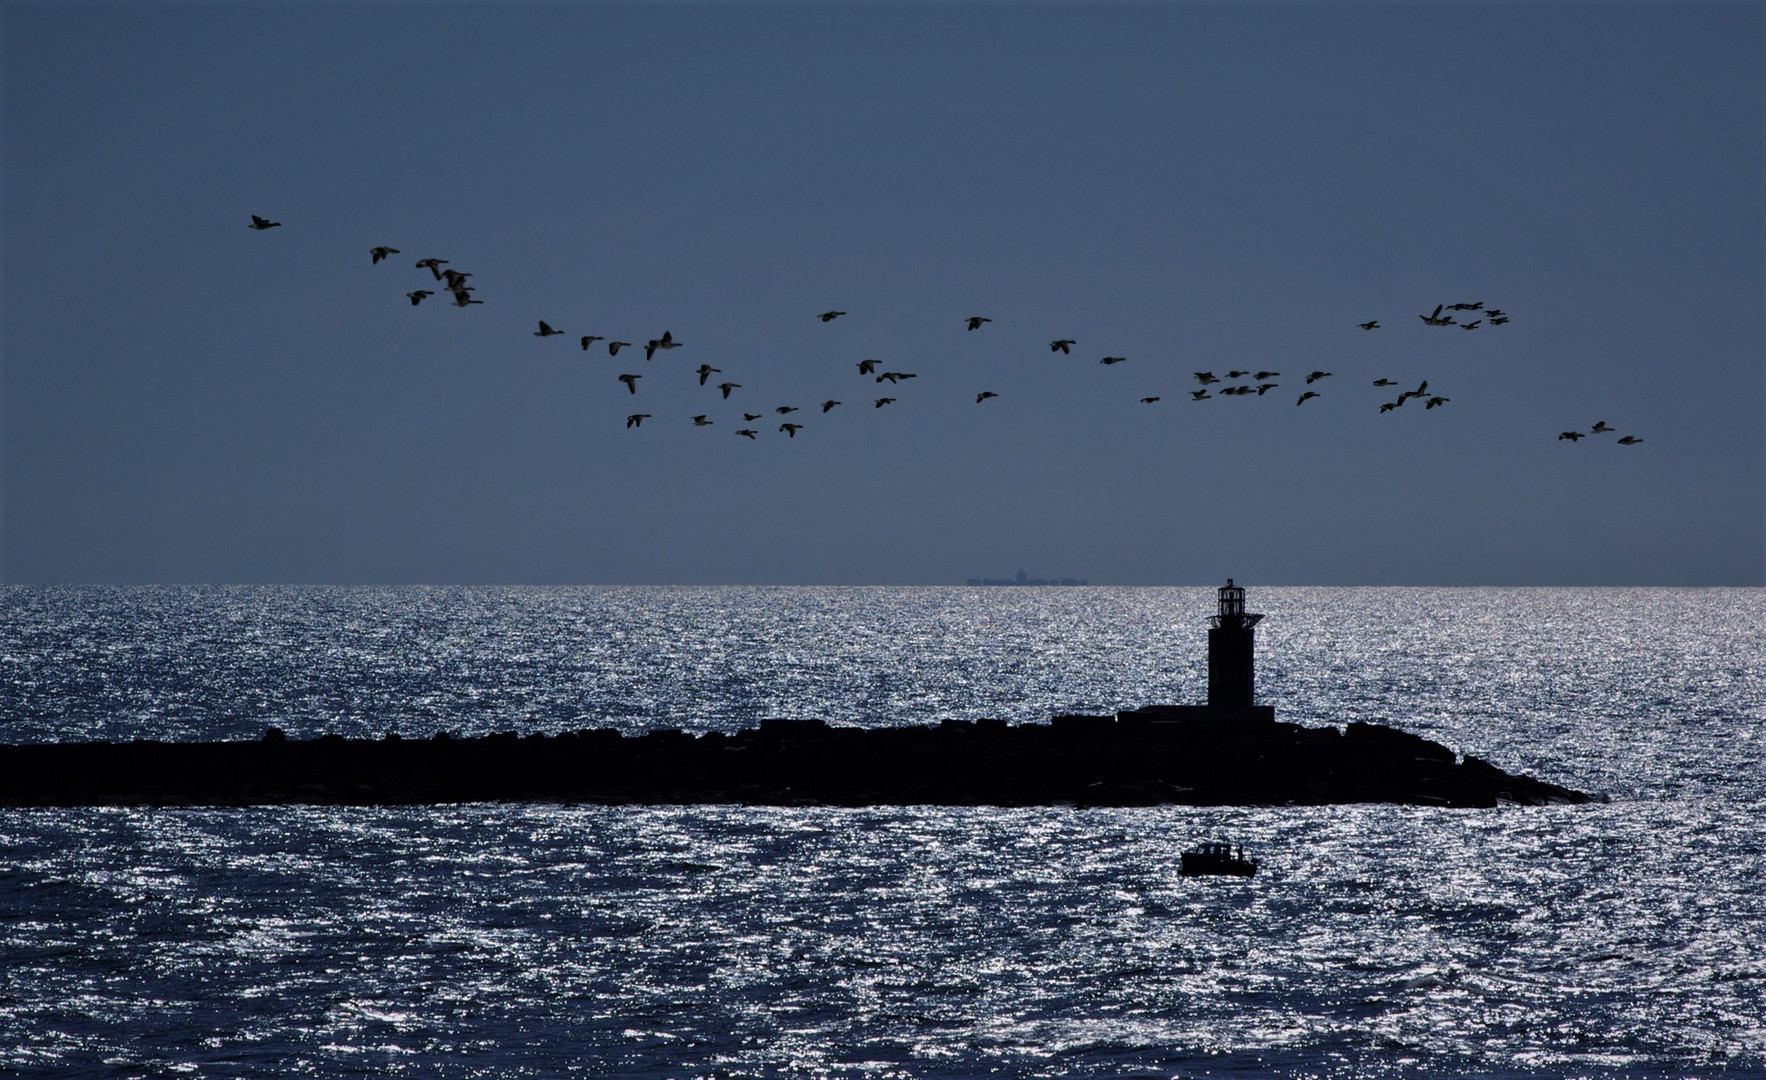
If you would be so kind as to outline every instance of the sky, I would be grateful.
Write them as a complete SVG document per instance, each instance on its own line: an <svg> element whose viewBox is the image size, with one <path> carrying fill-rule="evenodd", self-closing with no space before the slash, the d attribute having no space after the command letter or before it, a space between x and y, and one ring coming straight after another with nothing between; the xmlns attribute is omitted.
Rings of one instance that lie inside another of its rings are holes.
<svg viewBox="0 0 1766 1080"><path fill-rule="evenodd" d="M4 421L0 580L26 583L947 584L1016 573L1105 584L1760 585L1766 572L1762 8L1751 4L746 4L52 4L0 6L0 384ZM456 308L418 258L467 272L481 304ZM1233 370L1281 372L1266 394L1220 395ZM580 336L643 343L668 331L683 345L648 359ZM1379 408L1424 381L1442 404ZM879 384L856 367L867 357L915 379ZM1454 302L1484 304L1436 327L1418 318Z"/></svg>

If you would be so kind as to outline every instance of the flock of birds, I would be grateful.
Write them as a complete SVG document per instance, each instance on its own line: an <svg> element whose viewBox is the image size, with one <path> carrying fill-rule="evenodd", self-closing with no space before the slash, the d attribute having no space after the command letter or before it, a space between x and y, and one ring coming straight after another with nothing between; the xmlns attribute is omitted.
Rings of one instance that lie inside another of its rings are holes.
<svg viewBox="0 0 1766 1080"><path fill-rule="evenodd" d="M1280 385L1281 372L1272 370L1230 370L1221 378L1211 370L1193 373L1200 388L1189 392L1193 402L1218 397L1263 396ZM1473 331L1485 325L1497 328L1511 321L1505 312L1478 301L1436 305L1432 313L1417 316L1425 325ZM464 307L484 303L472 296L477 287L466 283L473 275L447 266L449 260L431 257L416 261L415 268L429 270L438 289L451 294L453 306ZM1424 379L1416 389L1399 392L1394 400L1379 404L1380 414L1394 411L1413 399L1424 400L1424 412L1446 405L1451 398L1429 392L1429 382ZM917 377L917 373L879 369L879 359L864 359L856 364L859 375L894 387ZM617 357L622 349L634 348L634 343L586 333L578 338L583 352L602 342L610 356ZM660 336L647 340L642 347L647 362L657 354L685 346L666 329ZM1618 431L1599 420L1589 432L1565 431L1557 439L1570 441ZM635 398L643 373L627 372L616 377ZM385 245L370 248L371 264L378 264L401 251ZM1048 343L1051 351L1070 356L1077 339L1059 338ZM414 307L437 293L436 289L418 288L404 294ZM567 334L540 319L532 336L544 338ZM784 418L776 430L792 439L806 425ZM710 377L724 372L703 362L694 371L702 388ZM626 428L640 428L654 414L634 411L625 417ZM968 331L975 332L994 320L984 316L968 316L963 321ZM743 385L732 380L714 384L724 401ZM262 231L282 224L253 214L249 228ZM1303 378L1307 387L1333 376L1332 372L1314 369ZM814 316L825 324L848 314L844 311L830 309ZM776 417L787 417L802 410L793 404L772 407ZM742 423L750 425L767 418L766 412L742 412ZM895 396L876 396L870 404L877 410L898 402ZM711 426L716 422L706 412L690 417L696 427ZM820 402L821 415L845 404L843 400L829 399ZM989 388L977 392L974 402L981 404L1000 395ZM1297 407L1323 395L1309 388L1298 396ZM1097 362L1104 367L1124 363L1127 357L1106 355ZM735 430L736 436L758 439L759 429L747 426ZM1377 388L1392 388L1400 384L1384 376L1371 384ZM1357 324L1362 331L1381 330L1381 323L1376 319ZM1615 441L1628 447L1644 440L1627 434ZM1141 396L1141 404L1157 404L1162 396ZM1237 381L1212 392L1209 388L1227 380ZM1470 321L1457 321L1462 314Z"/></svg>

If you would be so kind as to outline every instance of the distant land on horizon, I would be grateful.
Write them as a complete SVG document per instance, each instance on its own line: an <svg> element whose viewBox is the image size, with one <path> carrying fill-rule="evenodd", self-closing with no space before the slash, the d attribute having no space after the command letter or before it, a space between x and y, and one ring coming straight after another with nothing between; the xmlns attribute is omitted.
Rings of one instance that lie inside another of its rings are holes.
<svg viewBox="0 0 1766 1080"><path fill-rule="evenodd" d="M970 578L965 581L968 586L1084 586L1089 584L1087 580L1072 578L1051 579L1029 578L1021 568L1013 579Z"/></svg>

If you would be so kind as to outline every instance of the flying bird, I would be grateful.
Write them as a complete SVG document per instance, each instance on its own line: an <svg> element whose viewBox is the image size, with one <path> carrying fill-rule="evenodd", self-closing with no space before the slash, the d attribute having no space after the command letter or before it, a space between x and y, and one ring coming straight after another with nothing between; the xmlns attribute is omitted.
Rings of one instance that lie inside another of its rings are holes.
<svg viewBox="0 0 1766 1080"><path fill-rule="evenodd" d="M976 403L981 403L987 399L999 396L997 393L989 391L985 391L978 394L976 399Z"/></svg>
<svg viewBox="0 0 1766 1080"><path fill-rule="evenodd" d="M967 328L970 332L980 328L984 324L992 321L990 318L974 316L966 318Z"/></svg>
<svg viewBox="0 0 1766 1080"><path fill-rule="evenodd" d="M699 378L699 383L702 387L706 384L709 374L714 373L722 373L720 369L713 368L707 364L701 364L697 371Z"/></svg>
<svg viewBox="0 0 1766 1080"><path fill-rule="evenodd" d="M752 422L762 418L765 414L752 414L744 413L743 416L745 422Z"/></svg>
<svg viewBox="0 0 1766 1080"><path fill-rule="evenodd" d="M1500 317L1491 317L1490 320L1491 325L1503 325L1511 321L1505 316Z"/></svg>
<svg viewBox="0 0 1766 1080"><path fill-rule="evenodd" d="M1280 377L1281 373L1277 371L1260 371L1254 374L1254 378L1260 382L1276 377Z"/></svg>
<svg viewBox="0 0 1766 1080"><path fill-rule="evenodd" d="M1559 442L1567 440L1573 442L1585 437L1585 434L1577 431L1564 431L1558 437Z"/></svg>
<svg viewBox="0 0 1766 1080"><path fill-rule="evenodd" d="M621 374L616 378L628 386L628 390L635 395L635 381L643 376L635 374Z"/></svg>
<svg viewBox="0 0 1766 1080"><path fill-rule="evenodd" d="M1446 403L1451 400L1442 396L1432 396L1427 399L1425 406L1425 411Z"/></svg>
<svg viewBox="0 0 1766 1080"><path fill-rule="evenodd" d="M736 388L740 388L740 384L736 384L732 382L719 383L717 388L722 392L723 399L727 400L731 391Z"/></svg>
<svg viewBox="0 0 1766 1080"><path fill-rule="evenodd" d="M652 414L643 414L630 414L626 419L626 428L640 427L643 420L649 418Z"/></svg>
<svg viewBox="0 0 1766 1080"><path fill-rule="evenodd" d="M675 341L670 331L666 331L660 338L649 340L645 346L645 358L649 361L653 356L654 352L658 350L665 350L680 347L682 343Z"/></svg>
<svg viewBox="0 0 1766 1080"><path fill-rule="evenodd" d="M417 306L425 298L434 294L432 290L415 290L405 295L410 299L412 306Z"/></svg>
<svg viewBox="0 0 1766 1080"><path fill-rule="evenodd" d="M1156 403L1162 399L1158 396L1141 397L1140 402L1145 404Z"/></svg>
<svg viewBox="0 0 1766 1080"><path fill-rule="evenodd" d="M890 381L892 385L897 384L899 380L915 378L918 376L912 373L894 372L883 372L876 377L875 381L880 383L886 380Z"/></svg>
<svg viewBox="0 0 1766 1080"><path fill-rule="evenodd" d="M630 346L631 342L619 341L608 341L608 351L610 355L617 355L620 348Z"/></svg>
<svg viewBox="0 0 1766 1080"><path fill-rule="evenodd" d="M371 259L371 264L376 264L391 254L395 254L400 253L399 249L396 249L385 246L377 246L370 249Z"/></svg>
<svg viewBox="0 0 1766 1080"><path fill-rule="evenodd" d="M887 404L894 403L897 399L890 397L882 397L875 400L874 404L874 408L880 408Z"/></svg>
<svg viewBox="0 0 1766 1080"><path fill-rule="evenodd" d="M798 410L798 408L793 406L780 406L775 409L775 412L781 415L785 415Z"/></svg>
<svg viewBox="0 0 1766 1080"><path fill-rule="evenodd" d="M1230 379L1235 379L1244 377L1252 373L1248 371L1240 370L1234 370L1228 372L1226 377Z"/></svg>
<svg viewBox="0 0 1766 1080"><path fill-rule="evenodd" d="M1441 326L1454 324L1452 316L1441 317L1441 313L1444 306L1439 304L1431 315L1418 316L1428 325Z"/></svg>
<svg viewBox="0 0 1766 1080"><path fill-rule="evenodd" d="M1492 319L1506 318L1505 314L1502 310L1495 308L1490 308L1484 313Z"/></svg>
<svg viewBox="0 0 1766 1080"><path fill-rule="evenodd" d="M752 440L757 437L757 433L752 429L740 429L735 432L738 436L746 437Z"/></svg>
<svg viewBox="0 0 1766 1080"><path fill-rule="evenodd" d="M1632 445L1640 443L1645 440L1638 437L1627 435L1617 440L1618 445Z"/></svg>
<svg viewBox="0 0 1766 1080"><path fill-rule="evenodd" d="M1105 356L1098 363L1105 365L1111 365L1125 361L1126 357L1114 356Z"/></svg>
<svg viewBox="0 0 1766 1080"><path fill-rule="evenodd" d="M843 311L835 311L831 310L821 313L818 317L822 322L826 323L847 313Z"/></svg>
<svg viewBox="0 0 1766 1080"><path fill-rule="evenodd" d="M1370 320L1370 321L1358 324L1360 328L1366 331L1380 328L1380 323L1376 320Z"/></svg>
<svg viewBox="0 0 1766 1080"><path fill-rule="evenodd" d="M1463 330L1474 330L1482 323L1483 319L1475 319L1469 323L1460 325Z"/></svg>
<svg viewBox="0 0 1766 1080"><path fill-rule="evenodd" d="M1332 373L1324 371L1314 371L1306 377L1305 382L1310 384L1319 379L1330 377Z"/></svg>
<svg viewBox="0 0 1766 1080"><path fill-rule="evenodd" d="M823 402L821 408L824 414L831 410L832 408L842 404L841 401L829 399Z"/></svg>
<svg viewBox="0 0 1766 1080"><path fill-rule="evenodd" d="M1070 354L1070 347L1078 342L1074 339L1058 339L1050 343L1050 347L1051 351L1058 351L1064 354Z"/></svg>
<svg viewBox="0 0 1766 1080"><path fill-rule="evenodd" d="M563 334L565 332L550 327L547 322L539 319L538 323L539 329L534 332L534 336L539 336L543 337Z"/></svg>
<svg viewBox="0 0 1766 1080"><path fill-rule="evenodd" d="M268 220L252 213L252 221L248 228L260 231L275 227L279 227L282 223Z"/></svg>
<svg viewBox="0 0 1766 1080"><path fill-rule="evenodd" d="M1193 374L1198 382L1204 386L1221 381L1211 372L1198 372Z"/></svg>
<svg viewBox="0 0 1766 1080"><path fill-rule="evenodd" d="M439 267L450 260L434 258L426 258L414 264L416 268L426 268L431 270L435 280L442 280L442 274Z"/></svg>
<svg viewBox="0 0 1766 1080"><path fill-rule="evenodd" d="M1604 433L1618 430L1605 424L1604 420L1600 420L1591 429L1591 433Z"/></svg>
<svg viewBox="0 0 1766 1080"><path fill-rule="evenodd" d="M1382 378L1374 381L1372 385L1379 387L1386 387L1398 385L1395 381L1388 378Z"/></svg>
<svg viewBox="0 0 1766 1080"><path fill-rule="evenodd" d="M1383 414L1401 406L1403 401L1381 403L1379 411Z"/></svg>
<svg viewBox="0 0 1766 1080"><path fill-rule="evenodd" d="M1256 388L1257 396L1263 396L1269 390L1280 385L1276 383L1261 383Z"/></svg>
<svg viewBox="0 0 1766 1080"><path fill-rule="evenodd" d="M1303 405L1306 400L1320 396L1318 393L1310 391L1305 391L1297 401L1297 405Z"/></svg>
<svg viewBox="0 0 1766 1080"><path fill-rule="evenodd" d="M693 422L695 426L709 426L715 422L708 419L704 413L693 417Z"/></svg>
<svg viewBox="0 0 1766 1080"><path fill-rule="evenodd" d="M465 307L474 304L483 304L484 302L480 300L471 299L469 291L464 290L453 291L455 306Z"/></svg>
<svg viewBox="0 0 1766 1080"><path fill-rule="evenodd" d="M779 430L785 432L790 438L794 438L796 430L800 430L803 425L788 422L780 425Z"/></svg>
<svg viewBox="0 0 1766 1080"><path fill-rule="evenodd" d="M1192 396L1192 400L1201 400L1210 398L1211 396L1205 388L1191 392Z"/></svg>
<svg viewBox="0 0 1766 1080"><path fill-rule="evenodd" d="M594 335L585 335L581 337L581 347L584 351L588 350L593 342L598 341L605 340L603 337Z"/></svg>
<svg viewBox="0 0 1766 1080"><path fill-rule="evenodd" d="M867 359L857 363L861 375L869 375L873 374L880 361L873 359Z"/></svg>
<svg viewBox="0 0 1766 1080"><path fill-rule="evenodd" d="M1472 303L1457 303L1448 306L1448 310L1465 311L1475 311L1483 309L1483 301Z"/></svg>
<svg viewBox="0 0 1766 1080"><path fill-rule="evenodd" d="M450 289L458 288L463 286L466 278L473 276L470 272L462 272L452 269L442 271L442 276L448 283Z"/></svg>

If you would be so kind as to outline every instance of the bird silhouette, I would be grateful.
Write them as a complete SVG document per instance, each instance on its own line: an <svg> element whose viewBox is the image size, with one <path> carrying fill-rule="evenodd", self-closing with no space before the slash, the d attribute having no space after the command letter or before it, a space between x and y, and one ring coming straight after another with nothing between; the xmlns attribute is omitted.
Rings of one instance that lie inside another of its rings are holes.
<svg viewBox="0 0 1766 1080"><path fill-rule="evenodd" d="M1505 313L1500 309L1494 308L1490 308L1485 311L1486 316L1492 319L1505 318Z"/></svg>
<svg viewBox="0 0 1766 1080"><path fill-rule="evenodd" d="M610 355L616 356L620 348L630 346L631 342L619 341L608 341L608 351Z"/></svg>
<svg viewBox="0 0 1766 1080"><path fill-rule="evenodd" d="M1160 401L1162 397L1156 396L1142 397L1139 402L1146 404L1155 403Z"/></svg>
<svg viewBox="0 0 1766 1080"><path fill-rule="evenodd" d="M897 384L899 380L916 378L917 374L898 372L883 372L876 377L875 381L880 383L886 380L890 381L892 385Z"/></svg>
<svg viewBox="0 0 1766 1080"><path fill-rule="evenodd" d="M1320 396L1318 393L1310 391L1305 391L1297 401L1297 405L1303 405L1306 400Z"/></svg>
<svg viewBox="0 0 1766 1080"><path fill-rule="evenodd" d="M744 413L743 416L745 422L752 422L762 418L765 414L754 414Z"/></svg>
<svg viewBox="0 0 1766 1080"><path fill-rule="evenodd" d="M665 331L661 338L653 339L646 343L645 350L646 360L650 360L656 350L666 350L681 347L682 343L674 340L671 332Z"/></svg>
<svg viewBox="0 0 1766 1080"><path fill-rule="evenodd" d="M1426 315L1418 316L1428 325L1436 326L1449 325L1453 321L1451 315L1444 318L1440 315L1445 306L1438 304L1431 315Z"/></svg>
<svg viewBox="0 0 1766 1080"><path fill-rule="evenodd" d="M1427 399L1425 406L1425 411L1447 403L1450 399L1440 396L1432 396Z"/></svg>
<svg viewBox="0 0 1766 1080"><path fill-rule="evenodd" d="M1426 396L1428 381L1424 379L1416 390L1402 392L1399 396L1400 403L1412 397L1421 398Z"/></svg>
<svg viewBox="0 0 1766 1080"><path fill-rule="evenodd" d="M279 227L282 223L274 221L270 221L255 214L251 214L252 221L248 228L260 231L275 227Z"/></svg>
<svg viewBox="0 0 1766 1080"><path fill-rule="evenodd" d="M997 393L990 391L985 391L978 394L976 398L976 403L981 403L987 399L999 396Z"/></svg>
<svg viewBox="0 0 1766 1080"><path fill-rule="evenodd" d="M1254 378L1260 382L1273 378L1280 377L1281 373L1278 371L1260 371L1255 373Z"/></svg>
<svg viewBox="0 0 1766 1080"><path fill-rule="evenodd" d="M1627 435L1617 440L1618 445L1632 445L1640 443L1645 440L1638 437Z"/></svg>
<svg viewBox="0 0 1766 1080"><path fill-rule="evenodd" d="M776 407L775 412L781 415L785 415L798 410L798 408L793 406L779 406L781 407Z"/></svg>
<svg viewBox="0 0 1766 1080"><path fill-rule="evenodd" d="M415 290L405 295L410 299L412 306L417 306L425 298L435 294L430 290Z"/></svg>
<svg viewBox="0 0 1766 1080"><path fill-rule="evenodd" d="M616 378L628 386L628 390L635 395L635 381L643 376L635 374L621 374Z"/></svg>
<svg viewBox="0 0 1766 1080"><path fill-rule="evenodd" d="M1195 379L1205 387L1210 384L1217 383L1221 381L1211 372L1200 372L1194 373Z"/></svg>
<svg viewBox="0 0 1766 1080"><path fill-rule="evenodd" d="M1099 363L1103 365L1112 365L1125 361L1126 357L1114 356L1106 356L1100 359Z"/></svg>
<svg viewBox="0 0 1766 1080"><path fill-rule="evenodd" d="M1465 311L1476 311L1483 308L1483 301L1471 303L1457 303L1448 306L1448 310Z"/></svg>
<svg viewBox="0 0 1766 1080"><path fill-rule="evenodd" d="M693 422L695 426L709 426L715 422L710 420L703 414L693 416Z"/></svg>
<svg viewBox="0 0 1766 1080"><path fill-rule="evenodd" d="M450 260L434 258L427 258L414 263L415 267L429 269L436 280L441 281L443 276L440 269L441 265L446 263Z"/></svg>
<svg viewBox="0 0 1766 1080"><path fill-rule="evenodd" d="M990 318L984 317L973 316L966 318L967 328L970 332L980 328L984 324L992 321Z"/></svg>
<svg viewBox="0 0 1766 1080"><path fill-rule="evenodd" d="M605 340L603 337L594 335L585 335L580 338L581 343L581 347L584 351L588 350L593 342Z"/></svg>
<svg viewBox="0 0 1766 1080"><path fill-rule="evenodd" d="M1070 347L1078 342L1074 339L1058 339L1050 343L1050 347L1051 351L1058 351L1064 354L1070 354Z"/></svg>
<svg viewBox="0 0 1766 1080"><path fill-rule="evenodd" d="M1573 442L1585 437L1585 434L1577 431L1564 431L1558 437L1559 442L1567 440Z"/></svg>
<svg viewBox="0 0 1766 1080"><path fill-rule="evenodd" d="M1382 378L1374 381L1372 385L1379 387L1386 387L1398 385L1395 381L1388 378Z"/></svg>
<svg viewBox="0 0 1766 1080"><path fill-rule="evenodd" d="M867 359L862 361L858 362L857 366L861 375L872 375L880 362L876 359Z"/></svg>
<svg viewBox="0 0 1766 1080"><path fill-rule="evenodd" d="M1482 323L1483 319L1476 319L1468 323L1460 325L1463 330L1475 330Z"/></svg>
<svg viewBox="0 0 1766 1080"><path fill-rule="evenodd" d="M832 408L842 404L841 401L829 399L823 402L821 408L824 414L831 410Z"/></svg>
<svg viewBox="0 0 1766 1080"><path fill-rule="evenodd" d="M1205 388L1191 392L1192 400L1201 400L1210 398L1211 396Z"/></svg>
<svg viewBox="0 0 1766 1080"><path fill-rule="evenodd" d="M1402 406L1402 401L1382 403L1379 408L1380 413L1385 413Z"/></svg>
<svg viewBox="0 0 1766 1080"><path fill-rule="evenodd" d="M462 272L452 269L442 271L442 278L446 280L450 289L457 288L463 286L466 278L473 276L470 272Z"/></svg>
<svg viewBox="0 0 1766 1080"><path fill-rule="evenodd" d="M455 306L465 307L474 304L483 304L484 301L472 299L468 290L458 290L453 292Z"/></svg>
<svg viewBox="0 0 1766 1080"><path fill-rule="evenodd" d="M822 322L826 323L847 313L843 311L835 311L831 310L821 313L818 317Z"/></svg>
<svg viewBox="0 0 1766 1080"><path fill-rule="evenodd" d="M1241 370L1234 370L1227 373L1226 378L1233 379L1242 378L1251 374L1249 371Z"/></svg>
<svg viewBox="0 0 1766 1080"><path fill-rule="evenodd" d="M1604 420L1600 420L1591 429L1591 433L1604 433L1618 430L1605 424Z"/></svg>
<svg viewBox="0 0 1766 1080"><path fill-rule="evenodd" d="M629 414L626 419L626 428L641 427L643 420L649 418L652 414Z"/></svg>
<svg viewBox="0 0 1766 1080"><path fill-rule="evenodd" d="M752 440L757 437L757 432L752 429L740 429L735 432L738 436L746 437Z"/></svg>
<svg viewBox="0 0 1766 1080"><path fill-rule="evenodd" d="M890 397L883 397L875 399L874 408L880 408L887 404L894 403L897 399Z"/></svg>
<svg viewBox="0 0 1766 1080"><path fill-rule="evenodd" d="M723 399L727 400L732 389L739 388L741 384L736 384L732 382L719 383L717 388L721 391Z"/></svg>
<svg viewBox="0 0 1766 1080"><path fill-rule="evenodd" d="M796 431L801 429L802 425L788 422L781 424L779 430L785 432L789 437L794 439Z"/></svg>
<svg viewBox="0 0 1766 1080"><path fill-rule="evenodd" d="M1503 325L1511 321L1506 317L1498 317L1494 316L1489 319L1491 325Z"/></svg>
<svg viewBox="0 0 1766 1080"><path fill-rule="evenodd" d="M1261 383L1256 388L1257 396L1262 396L1269 390L1280 386L1276 383Z"/></svg>
<svg viewBox="0 0 1766 1080"><path fill-rule="evenodd" d="M1310 384L1318 380L1326 377L1330 377L1332 373L1324 371L1314 371L1305 378L1306 384Z"/></svg>
<svg viewBox="0 0 1766 1080"><path fill-rule="evenodd" d="M722 373L720 369L713 368L707 364L701 364L697 371L699 378L699 383L702 387L706 384L709 374L714 373Z"/></svg>
<svg viewBox="0 0 1766 1080"><path fill-rule="evenodd" d="M371 260L371 264L377 264L389 255L400 253L399 249L396 249L385 246L377 246L370 249Z"/></svg>
<svg viewBox="0 0 1766 1080"><path fill-rule="evenodd" d="M543 337L563 334L565 332L552 328L545 320L538 320L539 329L534 332L534 336L539 336Z"/></svg>
<svg viewBox="0 0 1766 1080"><path fill-rule="evenodd" d="M1360 328L1366 331L1380 328L1380 323L1376 320L1370 320L1370 321L1358 324Z"/></svg>

